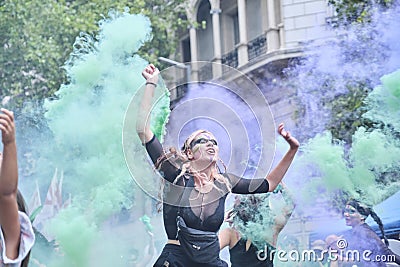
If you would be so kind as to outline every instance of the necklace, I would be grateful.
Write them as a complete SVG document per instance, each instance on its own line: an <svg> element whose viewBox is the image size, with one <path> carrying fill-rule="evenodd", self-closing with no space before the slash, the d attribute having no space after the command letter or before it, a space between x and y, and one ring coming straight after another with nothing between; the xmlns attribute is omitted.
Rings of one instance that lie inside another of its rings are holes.
<svg viewBox="0 0 400 267"><path fill-rule="evenodd" d="M195 188L199 193L205 194L210 192L213 188L214 184L212 182L208 182L206 183L201 186L196 185Z"/></svg>
<svg viewBox="0 0 400 267"><path fill-rule="evenodd" d="M194 174L195 181L197 180L197 183L195 182L195 189L200 193L205 194L210 192L213 188L214 184L212 180L204 173L196 173L198 174Z"/></svg>

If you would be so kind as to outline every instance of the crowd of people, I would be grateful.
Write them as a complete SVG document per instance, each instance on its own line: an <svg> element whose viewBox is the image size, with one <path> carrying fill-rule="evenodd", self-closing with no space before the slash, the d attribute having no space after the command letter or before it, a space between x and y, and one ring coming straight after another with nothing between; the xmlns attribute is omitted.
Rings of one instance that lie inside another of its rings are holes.
<svg viewBox="0 0 400 267"><path fill-rule="evenodd" d="M292 194L282 181L294 158L300 145L297 139L286 130L283 123L279 124L277 131L287 143L288 149L279 162L265 177L247 179L229 172L219 156L220 152L219 142L211 131L200 129L195 131L187 137L180 149L174 148L165 149L150 128L151 120L149 115L160 72L154 65L150 64L143 70L142 75L146 81L136 127L136 131L155 167L169 186L165 186L162 193L163 207L162 207L164 227L168 240L153 266L180 267L221 267L228 266L227 262L220 258L220 250L229 247L230 263L232 267L278 266L276 256L278 237L290 218L295 208L295 201ZM354 199L350 199L345 205L343 215L346 223L351 229L341 235L332 234L323 239L315 240L310 244L314 258L305 263L296 262L293 266L339 267L371 266L383 267L390 263L400 265L400 257L389 249L382 221L372 208ZM22 195L18 189L18 171L14 116L12 112L3 108L0 115L0 126L3 148L0 158L0 266L28 266L30 252L35 241L35 237ZM150 229L151 244L146 249L147 261L155 257L154 234ZM225 212L225 201L229 193L237 194L233 208ZM379 227L381 238L365 221L368 216L372 217ZM346 240L347 244L346 248L338 246L340 240ZM271 206L271 197L280 203ZM222 229L224 221L230 226ZM280 198L273 197L280 194Z"/></svg>
<svg viewBox="0 0 400 267"><path fill-rule="evenodd" d="M263 215L256 212L268 199L267 194L274 192L281 183L284 176L291 164L299 147L299 142L284 127L282 123L278 125L278 132L289 145L289 149L274 169L266 177L255 179L248 179L229 173L219 156L218 142L213 133L206 130L196 130L186 139L180 150L176 148L165 149L150 129L151 119L149 115L155 89L158 83L159 70L152 63L143 70L142 75L146 81L136 128L137 134L144 145L155 167L160 173L165 182L171 184L163 190L163 221L168 240L154 266L229 266L219 256L219 250L229 246L231 266L273 266L278 235L289 219L295 206L292 198L286 199L284 208L278 212L271 209L263 210ZM347 250L353 249L359 251L371 250L371 258L385 255L391 257L381 258L380 263L338 255L334 258L321 255L312 261L322 266L379 266L385 266L386 261L400 264L399 259L365 222L365 218L371 214L380 227L383 237L386 241L382 223L373 210L362 205L353 199L347 203L344 213L346 224L353 227L346 237L349 243ZM228 214L226 219L232 227L220 230L224 220L225 200L229 193L240 194L234 207ZM257 222L264 216L271 217L269 223L260 224L265 228L258 228L258 233L252 236L245 231L246 227ZM332 235L326 238L332 250L337 239ZM325 248L321 243L327 243L322 239L318 248ZM219 167L221 161L224 171ZM254 185L250 189L250 180Z"/></svg>

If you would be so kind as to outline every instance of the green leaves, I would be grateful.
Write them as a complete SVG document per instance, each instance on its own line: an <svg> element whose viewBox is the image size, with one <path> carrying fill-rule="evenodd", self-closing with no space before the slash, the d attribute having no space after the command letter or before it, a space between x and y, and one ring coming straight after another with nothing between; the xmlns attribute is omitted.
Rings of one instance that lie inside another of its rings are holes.
<svg viewBox="0 0 400 267"><path fill-rule="evenodd" d="M8 107L13 109L21 107L25 101L41 101L46 98L52 97L62 84L67 82L67 77L62 67L67 60L72 50L75 38L82 32L92 35L98 30L98 23L102 18L107 17L110 10L123 11L128 7L130 13L141 13L149 17L152 23L153 31L153 39L140 50L139 54L147 60L153 62L157 61L158 56L169 56L175 52L177 39L173 32L179 29L185 29L187 25L184 16L183 0L172 1L160 0L147 1L141 0L128 1L98 0L87 1L83 0L73 1L31 0L22 1L12 0L1 1L0 10L0 38L2 46L0 50L0 102L7 96L12 96ZM142 29L131 29L139 31Z"/></svg>
<svg viewBox="0 0 400 267"><path fill-rule="evenodd" d="M328 127L331 132L334 139L342 140L349 144L352 142L352 137L355 132L360 126L364 126L368 128L372 127L371 122L361 117L367 111L363 107L363 102L372 88L368 88L367 84L360 82L347 85L348 93L339 96L330 103L332 112L332 117Z"/></svg>
<svg viewBox="0 0 400 267"><path fill-rule="evenodd" d="M384 8L389 8L394 4L395 0L333 0L329 0L328 3L334 6L339 21L343 24L364 23L369 21L373 10L375 7Z"/></svg>

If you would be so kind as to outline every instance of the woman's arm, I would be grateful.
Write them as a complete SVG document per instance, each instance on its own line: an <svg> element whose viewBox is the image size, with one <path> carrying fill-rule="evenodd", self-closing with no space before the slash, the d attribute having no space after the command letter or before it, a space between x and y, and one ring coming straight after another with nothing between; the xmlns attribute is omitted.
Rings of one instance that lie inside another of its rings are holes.
<svg viewBox="0 0 400 267"><path fill-rule="evenodd" d="M296 205L295 206L294 198L292 193L282 181L281 184L282 188L281 192L283 199L284 200L286 205L282 206L283 210L282 209L282 213L288 221L290 217L293 212Z"/></svg>
<svg viewBox="0 0 400 267"><path fill-rule="evenodd" d="M150 64L143 70L142 75L146 80L145 90L144 91L140 105L136 127L136 131L139 137L143 144L144 144L150 141L154 135L150 128L150 115L153 97L154 97L154 90L157 85L158 81L159 70L152 64Z"/></svg>
<svg viewBox="0 0 400 267"><path fill-rule="evenodd" d="M279 223L276 226L281 230L286 224L293 212L295 207L293 196L290 191L287 187L282 181L280 184L280 190L277 192L280 192L281 196L282 197L275 201L279 201L282 202L278 204L279 210L275 210L274 213L277 214L281 215Z"/></svg>
<svg viewBox="0 0 400 267"><path fill-rule="evenodd" d="M275 201L279 201L282 203L277 203L279 208L278 210L274 211L274 213L276 217L274 218L273 237L271 243L272 246L276 247L277 241L278 238L280 233L283 229L289 220L294 210L295 206L291 193L283 182L280 183L281 188L280 190L281 198L279 198Z"/></svg>
<svg viewBox="0 0 400 267"><path fill-rule="evenodd" d="M219 230L218 236L220 244L220 250L221 250L227 246L229 246L229 249L233 248L236 245L240 238L240 236L238 232L232 228L226 228L220 231Z"/></svg>
<svg viewBox="0 0 400 267"><path fill-rule="evenodd" d="M158 139L150 129L150 116L152 103L154 95L155 87L157 86L159 71L152 63L143 70L142 75L146 80L146 86L141 100L140 107L138 114L138 118L136 126L136 131L140 139L145 146L148 153L154 165L161 157L165 156L164 150L161 144ZM169 160L165 160L162 165L159 169L162 176L171 183L174 182L179 170L176 165L175 167Z"/></svg>
<svg viewBox="0 0 400 267"><path fill-rule="evenodd" d="M283 123L281 123L278 128L279 134L289 143L290 147L286 154L278 164L265 178L251 179L242 178L230 173L225 175L229 178L232 185L232 192L239 194L251 194L260 193L273 192L279 183L280 183L289 167L297 151L299 146L299 142L286 131L284 127Z"/></svg>
<svg viewBox="0 0 400 267"><path fill-rule="evenodd" d="M230 242L230 230L229 228L225 228L225 229L219 231L218 236L221 250L227 246L229 246Z"/></svg>
<svg viewBox="0 0 400 267"><path fill-rule="evenodd" d="M284 125L282 122L278 127L278 132L287 142L291 146L287 152L282 159L278 164L265 178L268 182L269 186L269 192L273 192L279 183L280 183L292 162L297 151L299 147L299 143L297 139L291 136L289 132L284 129Z"/></svg>
<svg viewBox="0 0 400 267"><path fill-rule="evenodd" d="M1 163L0 178L0 223L3 233L5 241L6 256L10 259L15 259L18 255L20 236L20 227L17 202L16 198L17 194L18 182L17 151L16 147L14 116L12 112L5 109L1 109L2 113L0 116L0 129L2 134L3 152Z"/></svg>

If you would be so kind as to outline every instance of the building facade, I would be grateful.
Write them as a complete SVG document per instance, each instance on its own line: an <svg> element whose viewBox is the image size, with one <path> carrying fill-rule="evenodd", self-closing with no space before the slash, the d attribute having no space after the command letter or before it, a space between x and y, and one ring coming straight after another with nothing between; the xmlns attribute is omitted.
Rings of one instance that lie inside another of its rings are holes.
<svg viewBox="0 0 400 267"><path fill-rule="evenodd" d="M316 44L325 40L331 36L330 22L334 12L332 7L328 6L327 0L190 0L187 4L187 18L191 25L187 31L180 34L180 44L173 59L180 62L213 62L212 66L191 64L190 80L208 80L229 72L230 67L236 69L250 78L261 88L269 102L273 113L277 114L276 119L289 119L293 111L288 96L294 93L282 88L276 88L273 81L282 74L282 70L287 67L289 62L304 55L303 48L311 43ZM178 90L172 92L172 102L178 100L183 94ZM181 75L188 76L183 71Z"/></svg>

